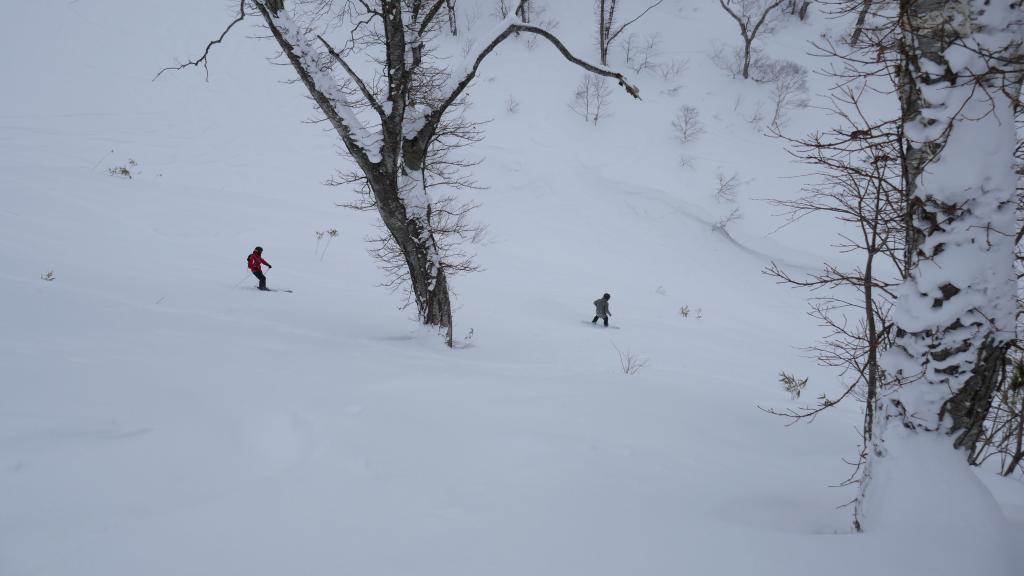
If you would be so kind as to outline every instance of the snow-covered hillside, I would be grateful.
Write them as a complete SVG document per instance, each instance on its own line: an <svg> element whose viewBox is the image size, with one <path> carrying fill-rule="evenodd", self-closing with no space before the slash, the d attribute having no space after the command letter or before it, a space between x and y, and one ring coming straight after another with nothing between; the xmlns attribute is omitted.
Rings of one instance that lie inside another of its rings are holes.
<svg viewBox="0 0 1024 576"><path fill-rule="evenodd" d="M489 228L476 258L483 271L454 278L456 350L418 324L365 250L377 216L335 207L354 198L350 190L320 184L346 165L334 135L309 122L314 110L288 68L266 63L276 50L253 21L232 33L211 55L209 81L195 68L152 78L163 67L194 55L229 22L238 3L37 0L5 7L0 127L0 576L293 574L476 575L865 574L964 574L979 566L970 551L923 554L935 544L919 535L849 534L853 487L831 488L848 477L859 439L857 405L841 405L809 426L789 427L756 407L794 405L777 381L780 369L810 377L807 395L832 394L842 383L797 350L819 336L801 295L780 287L760 272L771 260L810 270L827 257L834 232L815 220L774 233L783 222L761 199L796 195L801 171L752 118L770 97L767 88L732 78L708 59L715 43L738 44L735 25L714 2L669 1L635 26L637 34L661 33L660 62L687 61L679 75L631 74L645 99L613 93L610 117L588 125L567 106L583 73L545 44L511 40L489 58L470 94L470 117L490 121L469 155L484 159L472 172L486 190L463 193L481 204L474 217ZM569 47L595 58L590 0L550 0L545 14ZM764 42L767 53L816 66L805 45L837 24L813 13L809 22L785 22ZM1024 543L1024 487L981 471L1012 527L1012 544ZM682 105L697 107L707 132L686 145L676 142L670 122ZM255 245L264 246L270 286L295 292L259 293L243 261ZM462 1L465 35L494 19L491 0ZM592 300L610 292L613 330L591 326ZM826 121L811 107L794 113L787 129L800 134ZM735 204L714 198L719 174L742 181ZM714 225L737 206L743 216L720 234ZM620 363L628 356L647 364L628 376ZM826 86L812 75L811 98Z"/></svg>

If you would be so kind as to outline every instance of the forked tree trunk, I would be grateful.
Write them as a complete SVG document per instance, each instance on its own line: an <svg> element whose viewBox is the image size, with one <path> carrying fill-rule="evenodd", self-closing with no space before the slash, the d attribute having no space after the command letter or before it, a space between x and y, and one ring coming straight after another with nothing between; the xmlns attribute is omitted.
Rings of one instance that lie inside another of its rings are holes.
<svg viewBox="0 0 1024 576"><path fill-rule="evenodd" d="M371 157L353 135L351 121L338 112L337 105L325 92L326 88L309 69L310 63L303 60L303 47L295 46L294 31L283 30L276 18L283 7L271 12L269 0L265 7L257 3L271 32L309 92L344 142L367 180L381 218L405 261L412 293L421 323L448 328L447 339L451 345L452 310L448 284L443 263L439 257L438 242L429 224L431 206L425 187L424 167L431 133L409 140L404 137L402 127L408 78L398 72L390 78L390 92L393 96L391 114L384 121L380 158ZM393 40L386 46L389 60L404 63L405 53L402 14L396 9L387 22Z"/></svg>
<svg viewBox="0 0 1024 576"><path fill-rule="evenodd" d="M309 93L334 128L368 184L380 216L403 260L421 323L447 328L447 344L452 345L452 309L446 264L434 223L433 206L428 193L425 171L429 146L446 112L469 85L484 58L509 35L523 32L536 34L550 41L569 61L593 73L614 78L630 95L639 99L639 91L619 73L590 64L575 57L550 31L522 22L519 15L526 1L519 0L517 8L491 36L480 38L467 55L463 66L452 66L459 74L443 85L439 100L426 106L416 89L424 58L425 40L441 8L454 9L454 0L424 0L410 4L405 0L380 0L374 13L381 23L383 63L387 85L385 107L345 60L322 37L316 36L290 19L282 0L251 0ZM379 116L380 133L372 133L363 125L324 62L328 55L348 73L368 106Z"/></svg>

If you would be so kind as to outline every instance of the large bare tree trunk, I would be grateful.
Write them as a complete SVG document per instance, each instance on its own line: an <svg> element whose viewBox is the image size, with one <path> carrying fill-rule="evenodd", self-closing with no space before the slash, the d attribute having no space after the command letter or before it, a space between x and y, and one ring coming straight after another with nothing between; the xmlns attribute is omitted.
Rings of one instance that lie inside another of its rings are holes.
<svg viewBox="0 0 1024 576"><path fill-rule="evenodd" d="M936 388L927 427L958 435L953 446L972 448L991 401L1007 347L1014 336L1014 326L1004 321L1015 313L1015 279L1013 275L1014 181L1011 143L1017 141L1011 112L1020 79L994 72L992 59L976 55L973 70L948 58L949 52L969 49L963 46L987 9L976 3L952 4L938 0L904 0L904 29L907 65L900 92L907 134L907 175L911 224L907 244L912 266L909 281L901 297L901 346L911 360L923 369L923 377L906 388ZM976 176L973 180L942 181L944 176L966 171ZM988 148L969 144L979 132L992 139ZM998 268L986 270L977 266L979 260ZM975 26L952 24L958 20ZM988 68L979 75L977 65ZM968 260L955 260L960 254Z"/></svg>
<svg viewBox="0 0 1024 576"><path fill-rule="evenodd" d="M898 295L895 319L900 333L885 362L889 371L904 378L900 390L880 400L868 473L858 504L858 520L866 530L876 526L931 526L938 531L951 530L958 521L977 530L970 545L993 546L1000 536L990 509L991 498L967 469L967 460L981 432L1004 361L1006 349L1015 336L1016 282L1014 271L1015 190L1013 105L1019 90L1019 74L1005 72L1007 62L1019 62L1021 34L1020 8L1006 0L971 0L953 3L936 0L901 0L904 67L899 86L907 153L905 171L910 207L907 255L911 270ZM923 492L941 501L924 500L915 506L892 498L907 498L921 466L928 466L938 484Z"/></svg>
<svg viewBox="0 0 1024 576"><path fill-rule="evenodd" d="M313 35L301 25L292 21L282 0L251 0L305 87L342 140L364 179L392 242L388 243L400 256L421 323L447 329L446 342L452 346L452 309L448 278L453 266L446 259L427 182L428 151L444 115L469 85L485 57L506 38L517 33L533 33L550 41L568 60L593 73L617 79L627 92L639 99L638 88L629 84L621 74L578 60L550 31L522 22L519 15L526 5L526 0L520 0L517 9L488 37L478 39L450 79L438 81L436 72L424 73L424 60L427 54L424 40L441 9L455 6L453 0L379 0L368 14L380 23L382 56L386 84L386 107L378 101L378 97L323 37ZM380 133L373 133L363 125L324 60L331 58L343 67L360 92L365 105L376 113L380 122ZM430 96L424 93L422 82L434 82ZM246 14L242 5L240 19Z"/></svg>

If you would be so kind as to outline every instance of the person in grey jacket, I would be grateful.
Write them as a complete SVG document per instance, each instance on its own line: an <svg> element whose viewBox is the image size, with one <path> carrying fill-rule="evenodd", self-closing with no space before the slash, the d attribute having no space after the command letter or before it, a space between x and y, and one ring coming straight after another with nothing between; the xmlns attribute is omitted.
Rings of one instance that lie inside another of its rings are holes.
<svg viewBox="0 0 1024 576"><path fill-rule="evenodd" d="M596 310L592 323L596 324L599 318L603 318L604 326L608 327L608 318L611 316L609 306L610 294L605 293L602 298L595 300L594 303Z"/></svg>

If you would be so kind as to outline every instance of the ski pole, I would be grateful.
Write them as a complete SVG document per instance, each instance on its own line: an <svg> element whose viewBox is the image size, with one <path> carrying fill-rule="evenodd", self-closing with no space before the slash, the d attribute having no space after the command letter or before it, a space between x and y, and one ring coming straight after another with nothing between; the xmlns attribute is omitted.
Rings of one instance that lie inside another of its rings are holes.
<svg viewBox="0 0 1024 576"><path fill-rule="evenodd" d="M249 274L247 273L244 277L237 282L236 283L233 287L238 287L246 278Z"/></svg>

